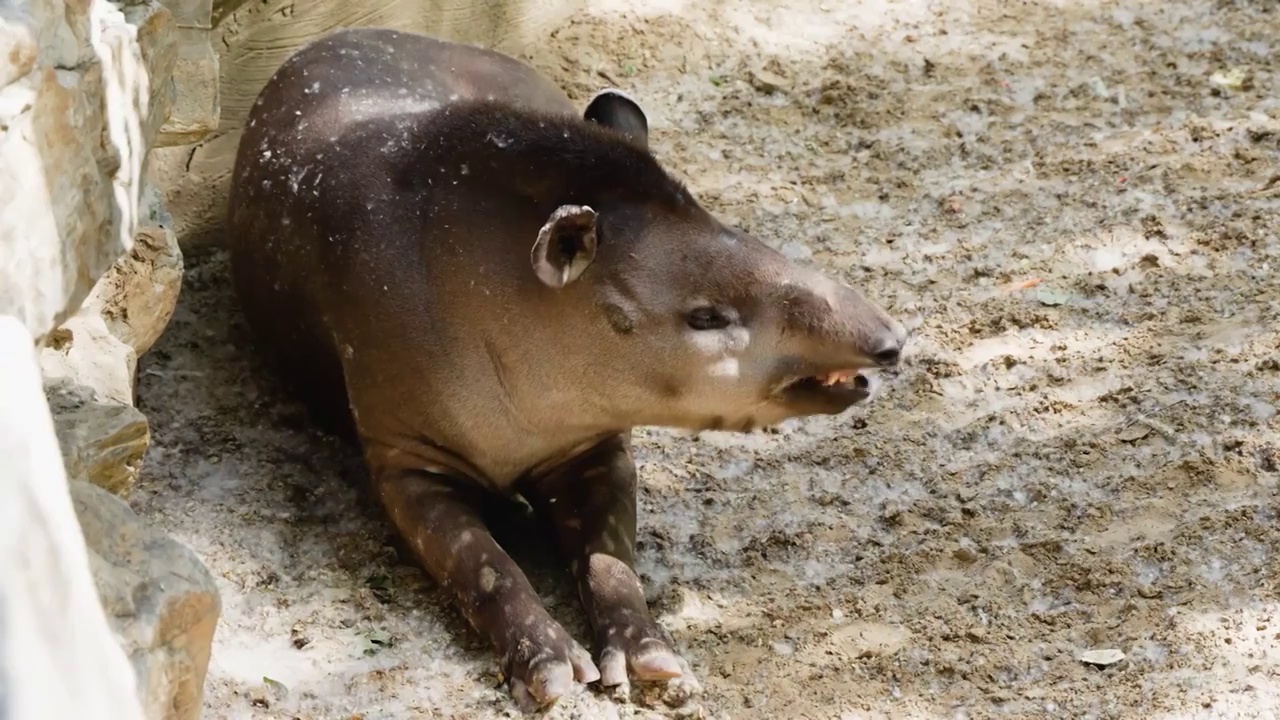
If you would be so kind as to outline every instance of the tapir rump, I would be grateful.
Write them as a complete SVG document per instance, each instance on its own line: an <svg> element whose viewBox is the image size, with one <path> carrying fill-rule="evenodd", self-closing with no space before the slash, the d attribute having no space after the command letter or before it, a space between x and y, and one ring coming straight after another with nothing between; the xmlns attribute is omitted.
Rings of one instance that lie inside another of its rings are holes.
<svg viewBox="0 0 1280 720"><path fill-rule="evenodd" d="M248 117L235 162L228 216L233 282L247 322L263 351L319 417L337 418L359 440L378 499L418 560L498 653L512 693L525 708L551 703L578 682L610 685L675 678L690 671L648 611L634 562L637 475L631 452L631 428L643 425L746 432L796 416L840 413L869 395L864 369L895 365L907 338L903 327L853 289L791 261L758 240L717 220L650 154L646 113L622 91L603 89L579 112L561 90L525 64L496 52L387 29L347 29L313 42L286 61L264 87ZM477 507L485 493L520 494L551 523L593 629L589 652L548 614L527 579L483 524Z"/></svg>

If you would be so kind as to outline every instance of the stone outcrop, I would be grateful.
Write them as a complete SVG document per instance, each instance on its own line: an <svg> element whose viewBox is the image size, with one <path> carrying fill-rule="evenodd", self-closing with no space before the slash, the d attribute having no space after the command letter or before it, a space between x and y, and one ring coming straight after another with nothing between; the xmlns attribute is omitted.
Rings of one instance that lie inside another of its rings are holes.
<svg viewBox="0 0 1280 720"><path fill-rule="evenodd" d="M217 129L220 115L219 76L219 59L211 44L212 16L213 0L160 0L172 13L176 27L175 39L178 49L178 60L173 72L173 91L171 111L155 142L156 147L183 145L199 141Z"/></svg>
<svg viewBox="0 0 1280 720"><path fill-rule="evenodd" d="M132 663L146 717L153 720L193 720L201 716L204 681L221 604L212 576L191 550L157 531L147 528L125 503L95 485L72 480L71 493L88 548L89 559L101 602Z"/></svg>
<svg viewBox="0 0 1280 720"><path fill-rule="evenodd" d="M4 329L0 378L0 521L0 718L53 717L196 720L220 603L211 577L191 551L144 525L115 494L128 496L150 440L146 418L132 406L137 358L154 344L174 311L183 273L182 255L159 195L142 184L149 150L160 136L183 142L198 138L216 125L217 109L189 85L175 85L174 73L208 72L208 2L200 28L198 3L173 0L183 15L154 0L10 0L0 3L0 328Z"/></svg>
<svg viewBox="0 0 1280 720"><path fill-rule="evenodd" d="M98 401L92 389L64 378L47 382L46 393L67 475L74 479L86 481L117 495L127 497L136 481L149 440L149 427L145 416L130 404Z"/></svg>
<svg viewBox="0 0 1280 720"><path fill-rule="evenodd" d="M98 0L12 0L1 5L3 51L0 56L0 194L0 313L17 316L38 340L77 309L109 266L131 248L149 131L160 127L168 112L169 81L177 56L172 15L156 2L134 3L126 7Z"/></svg>
<svg viewBox="0 0 1280 720"><path fill-rule="evenodd" d="M170 220L156 192L148 186L142 192L143 203L131 250L118 259L100 279L80 309L42 342L41 363L47 380L64 378L93 389L98 401L132 406L137 359L149 349L167 325L176 306L183 275L183 261Z"/></svg>
<svg viewBox="0 0 1280 720"><path fill-rule="evenodd" d="M183 277L182 242L196 248L220 230L240 125L260 88L282 62L302 45L339 27L365 25L405 29L512 51L568 16L582 0L480 0L438 4L411 0L313 0L0 0L0 459L0 719L71 717L86 720L197 720L221 606L214 579L190 549L148 526L125 504L143 464L149 439L148 420L133 406L137 361L160 336L174 312Z"/></svg>
<svg viewBox="0 0 1280 720"><path fill-rule="evenodd" d="M0 454L6 466L0 474L0 688L0 718L76 718L80 720L143 720L133 671L103 611L90 569L90 560L69 493L50 413L44 399L31 336L16 318L0 315Z"/></svg>

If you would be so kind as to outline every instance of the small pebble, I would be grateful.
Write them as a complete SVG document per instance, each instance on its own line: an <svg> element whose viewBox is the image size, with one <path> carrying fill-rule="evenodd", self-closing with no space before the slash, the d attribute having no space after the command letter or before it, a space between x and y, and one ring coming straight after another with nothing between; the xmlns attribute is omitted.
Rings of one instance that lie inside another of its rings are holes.
<svg viewBox="0 0 1280 720"><path fill-rule="evenodd" d="M1102 649L1086 651L1080 655L1079 660L1084 663L1104 667L1116 664L1125 659L1125 655L1120 649Z"/></svg>
<svg viewBox="0 0 1280 720"><path fill-rule="evenodd" d="M1159 597L1163 592L1158 588L1150 585L1138 585L1137 591L1140 596L1144 598L1150 599Z"/></svg>
<svg viewBox="0 0 1280 720"><path fill-rule="evenodd" d="M763 69L755 69L751 71L750 83L756 90L767 93L771 93L776 92L782 89L788 84L786 78L776 73Z"/></svg>

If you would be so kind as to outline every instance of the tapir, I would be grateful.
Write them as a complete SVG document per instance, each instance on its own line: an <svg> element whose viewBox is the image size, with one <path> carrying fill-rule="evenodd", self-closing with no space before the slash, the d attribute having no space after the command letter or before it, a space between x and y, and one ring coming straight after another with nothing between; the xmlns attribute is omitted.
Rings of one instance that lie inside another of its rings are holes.
<svg viewBox="0 0 1280 720"><path fill-rule="evenodd" d="M406 546L496 652L510 691L525 710L549 705L581 682L612 686L676 678L691 671L649 611L635 567L637 473L632 454L632 429L641 426L748 432L797 417L841 413L870 396L872 369L896 365L907 340L905 329L864 295L714 217L650 152L647 114L629 93L604 87L578 111L563 91L527 64L497 52L399 30L342 29L300 48L267 81L248 115L234 163L227 222L232 281L253 341L318 417L338 418L360 445L375 495ZM574 578L594 635L591 653L550 616L522 571L490 534L479 510L482 499L518 496L544 518Z"/></svg>

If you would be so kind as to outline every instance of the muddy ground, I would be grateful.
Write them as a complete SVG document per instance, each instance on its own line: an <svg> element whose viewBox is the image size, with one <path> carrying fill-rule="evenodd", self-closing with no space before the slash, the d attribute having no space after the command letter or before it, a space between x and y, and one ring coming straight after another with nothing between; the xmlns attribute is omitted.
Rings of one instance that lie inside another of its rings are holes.
<svg viewBox="0 0 1280 720"><path fill-rule="evenodd" d="M1280 710L1280 419L1280 7L1270 0L1207 0L1098 2L822 0L615 3L564 26L530 60L581 100L610 83L634 93L650 112L656 152L712 210L804 262L814 262L862 287L914 329L904 368L873 404L836 419L816 419L749 436L642 431L637 449L642 473L641 568L653 602L704 686L691 701L638 688L625 704L588 690L548 712L547 718L1274 718ZM225 606L208 682L206 718L490 718L515 716L489 651L417 568L400 559L377 509L362 492L359 459L308 428L299 407L282 400L248 355L220 254L191 258L179 309L163 341L141 362L139 399L155 435L134 507L195 549L217 576ZM562 623L586 640L579 606L547 546L521 541L518 556ZM1084 651L1120 649L1124 660L1102 668L1079 660Z"/></svg>

